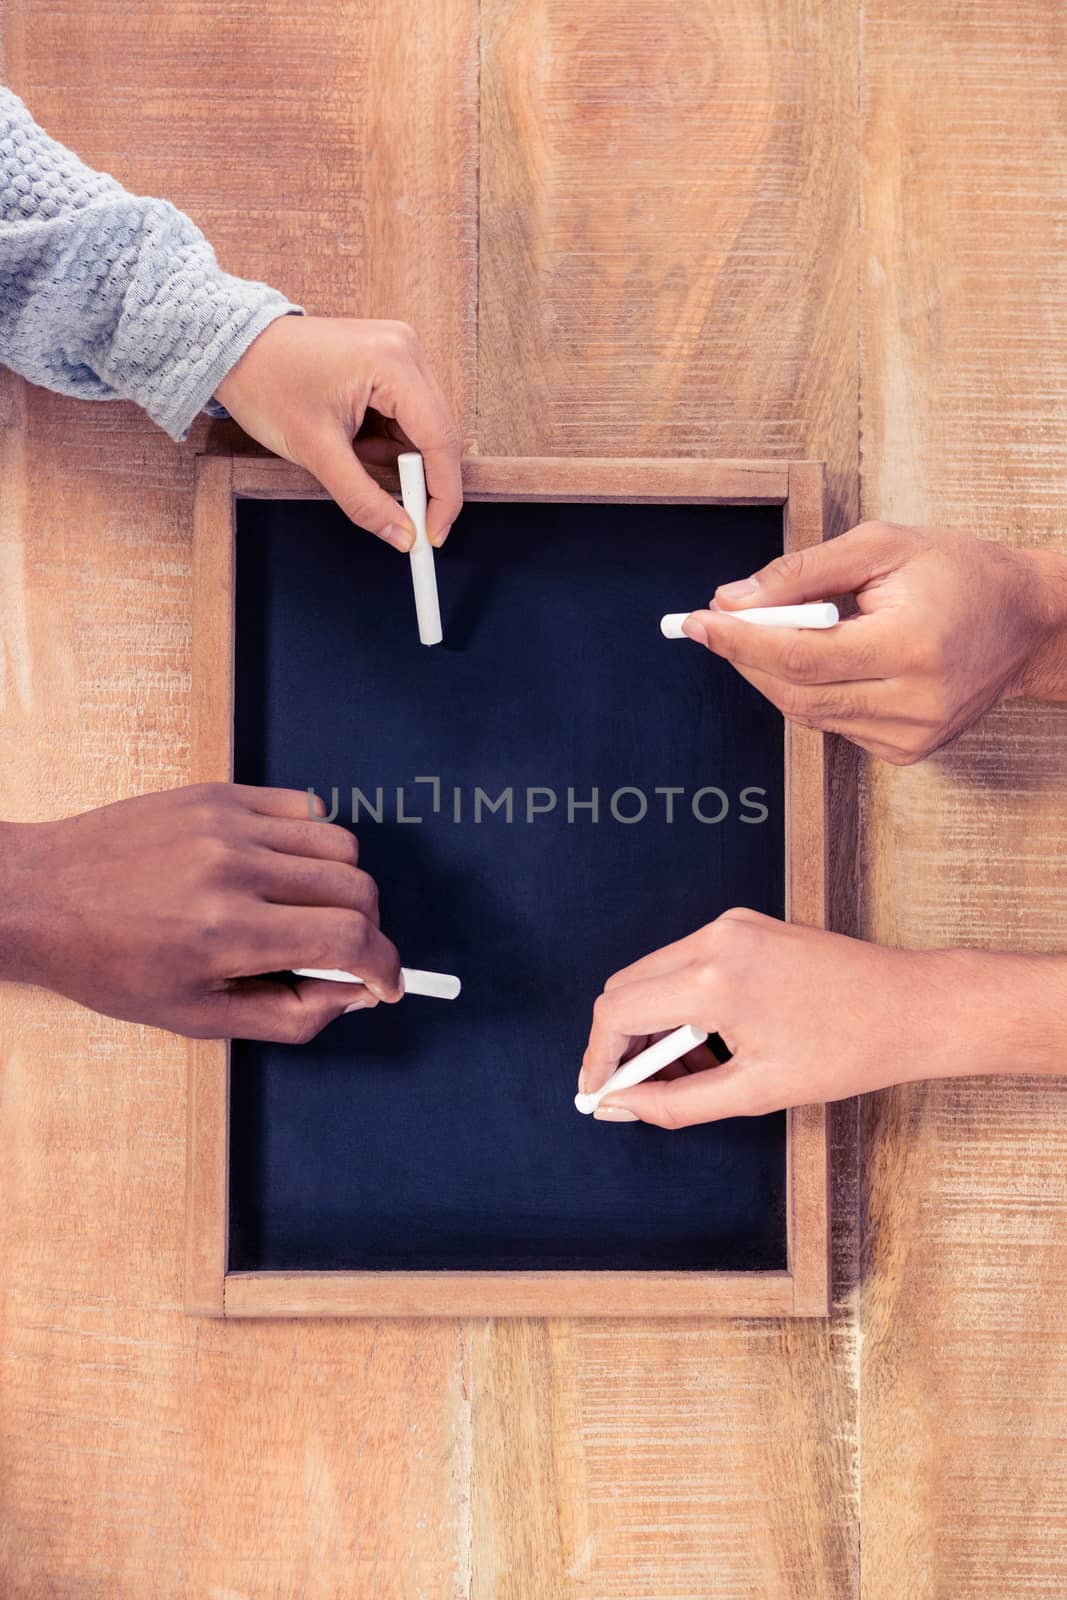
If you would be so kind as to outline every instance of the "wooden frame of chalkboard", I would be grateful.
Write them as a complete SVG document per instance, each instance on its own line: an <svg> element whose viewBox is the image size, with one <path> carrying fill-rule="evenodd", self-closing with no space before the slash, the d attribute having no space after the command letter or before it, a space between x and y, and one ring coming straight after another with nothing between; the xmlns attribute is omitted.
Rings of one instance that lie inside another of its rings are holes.
<svg viewBox="0 0 1067 1600"><path fill-rule="evenodd" d="M229 1317L288 1316L821 1316L830 1309L830 1223L827 1109L820 1104L788 1112L786 1179L787 1268L782 1271L228 1271L229 1045L224 1041L192 1041L188 1063L185 1307L190 1314ZM467 500L783 506L783 549L791 552L823 538L823 463L689 459L613 459L497 458L472 456L463 463L464 492ZM208 456L197 459L193 552L192 782L229 781L232 776L234 684L235 503L237 499L327 499L320 485L304 471L278 459ZM820 928L828 922L827 819L828 785L824 736L816 731L787 726L785 744L786 915L790 920Z"/></svg>

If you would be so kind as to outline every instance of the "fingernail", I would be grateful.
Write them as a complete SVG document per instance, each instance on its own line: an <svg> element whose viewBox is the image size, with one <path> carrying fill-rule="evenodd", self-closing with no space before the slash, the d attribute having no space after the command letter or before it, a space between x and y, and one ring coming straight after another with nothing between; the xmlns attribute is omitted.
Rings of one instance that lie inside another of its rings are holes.
<svg viewBox="0 0 1067 1600"><path fill-rule="evenodd" d="M728 600L743 598L754 593L759 587L757 579L753 576L745 579L719 586L716 591L717 595Z"/></svg>
<svg viewBox="0 0 1067 1600"><path fill-rule="evenodd" d="M344 1008L342 1015L346 1015L353 1012L366 1008L367 1002L360 1000L350 1004Z"/></svg>
<svg viewBox="0 0 1067 1600"><path fill-rule="evenodd" d="M585 1081L584 1067L580 1070L577 1087L577 1091L579 1094L583 1094L587 1093Z"/></svg>
<svg viewBox="0 0 1067 1600"><path fill-rule="evenodd" d="M706 628L692 617L688 617L682 625L682 630L686 637L695 642L707 646L708 642Z"/></svg>
<svg viewBox="0 0 1067 1600"><path fill-rule="evenodd" d="M430 542L436 548L440 548L445 541L450 531L451 525L448 526L436 533Z"/></svg>
<svg viewBox="0 0 1067 1600"><path fill-rule="evenodd" d="M414 528L410 525L397 525L393 524L388 526L383 530L382 537L387 541L403 552L409 552L414 544L415 536Z"/></svg>
<svg viewBox="0 0 1067 1600"><path fill-rule="evenodd" d="M602 1105L593 1112L593 1119L609 1122L634 1122L639 1120L635 1114L621 1107L614 1107Z"/></svg>

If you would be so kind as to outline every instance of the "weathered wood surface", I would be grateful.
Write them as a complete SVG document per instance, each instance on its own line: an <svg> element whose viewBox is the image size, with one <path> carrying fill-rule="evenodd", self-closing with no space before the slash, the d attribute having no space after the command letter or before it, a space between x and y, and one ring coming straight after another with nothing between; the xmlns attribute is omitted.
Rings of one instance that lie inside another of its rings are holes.
<svg viewBox="0 0 1067 1600"><path fill-rule="evenodd" d="M0 1097L0 1588L5 1600L264 1597L453 1596L468 1592L471 1403L462 1331L455 1324L277 1323L233 1330L181 1315L185 1046L161 1033L104 1021L42 994L3 992ZM438 0L397 17L395 5L74 4L60 8L17 0L5 9L6 76L52 132L139 191L164 193L203 224L228 269L274 281L311 309L412 319L468 427L474 414L477 59L474 0ZM192 468L204 431L178 449L129 406L81 406L7 382L4 448L2 798L6 815L52 815L188 780Z"/></svg>
<svg viewBox="0 0 1067 1600"><path fill-rule="evenodd" d="M864 37L863 506L865 514L970 528L988 538L1064 548L1067 510L1063 444L1067 399L1067 265L1062 247L1067 201L1067 12L1055 2L917 8L900 0L867 0ZM861 1305L863 1600L1050 1598L1067 1593L1067 1094L1063 1080L976 1079L897 1090L871 1099L864 1115L864 1284ZM904 772L872 771L866 795L865 925L872 936L904 944L1052 949L1067 946L1067 715L1030 707L1000 711L931 763ZM1025 1065L1025 1039L1012 1066Z"/></svg>
<svg viewBox="0 0 1067 1600"><path fill-rule="evenodd" d="M184 1049L166 1036L97 1019L42 994L0 990L0 1584L5 1596L168 1597L683 1600L1051 1596L1067 1589L1062 1301L1065 1104L1059 1085L970 1083L884 1094L863 1111L863 1194L854 1186L855 1106L837 1112L836 1314L828 1324L210 1324L181 1317ZM932 8L858 0L481 1L444 0L398 10L384 0L241 5L5 2L5 76L58 136L138 189L165 193L203 223L230 269L271 279L316 311L401 315L415 322L471 437L483 452L827 457L838 527L855 518L860 412L865 512L958 522L998 537L1062 541L1064 21L1058 0ZM204 435L177 449L129 407L82 407L5 380L0 438L0 779L6 816L51 816L188 776L191 457ZM867 775L863 924L873 936L917 942L1059 945L1064 924L1063 717L1012 710L922 770ZM857 1208L865 1235L863 1291L854 1286Z"/></svg>

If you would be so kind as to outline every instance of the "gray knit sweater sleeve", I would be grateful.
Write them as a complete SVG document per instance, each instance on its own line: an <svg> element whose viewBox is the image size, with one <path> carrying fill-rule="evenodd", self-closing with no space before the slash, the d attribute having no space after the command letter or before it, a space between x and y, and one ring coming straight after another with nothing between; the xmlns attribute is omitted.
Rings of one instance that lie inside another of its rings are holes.
<svg viewBox="0 0 1067 1600"><path fill-rule="evenodd" d="M133 196L110 176L92 170L42 131L16 95L0 86L0 360L35 384L86 399L129 399L137 402L175 441L185 437L196 414L207 405L218 384L260 332L279 316L301 310L267 285L230 276L219 269L211 246L190 220L165 200Z"/></svg>

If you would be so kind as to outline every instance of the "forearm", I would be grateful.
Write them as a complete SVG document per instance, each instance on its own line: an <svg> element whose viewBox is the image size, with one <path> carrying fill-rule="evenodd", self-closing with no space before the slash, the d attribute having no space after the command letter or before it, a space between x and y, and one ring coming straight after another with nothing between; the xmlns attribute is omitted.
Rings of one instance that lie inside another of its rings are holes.
<svg viewBox="0 0 1067 1600"><path fill-rule="evenodd" d="M1008 698L1022 698L1057 703L1067 703L1067 556L1047 551L1032 550L1023 553L1036 574L1037 607L1035 648L1028 665L1017 679Z"/></svg>
<svg viewBox="0 0 1067 1600"><path fill-rule="evenodd" d="M0 88L0 360L34 383L85 399L132 399L175 439L181 438L227 373L262 330L278 317L298 308L267 285L242 280L221 272L209 243L189 219L164 200L134 196L108 175L93 171L39 127L16 96Z"/></svg>
<svg viewBox="0 0 1067 1600"><path fill-rule="evenodd" d="M35 982L33 961L30 948L34 936L29 924L32 899L28 886L29 862L36 825L0 822L0 982Z"/></svg>
<svg viewBox="0 0 1067 1600"><path fill-rule="evenodd" d="M949 1014L939 1037L931 1042L930 1076L957 1076L1011 1074L1061 1075L1067 1072L1067 955L987 952L956 950L936 953L933 959L942 965Z"/></svg>

